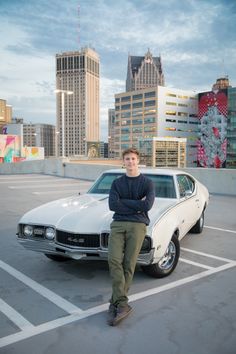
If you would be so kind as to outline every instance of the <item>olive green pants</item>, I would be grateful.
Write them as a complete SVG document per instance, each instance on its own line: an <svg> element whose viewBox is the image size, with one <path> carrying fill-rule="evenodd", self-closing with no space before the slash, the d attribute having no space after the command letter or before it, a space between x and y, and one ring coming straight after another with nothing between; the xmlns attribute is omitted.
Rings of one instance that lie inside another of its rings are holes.
<svg viewBox="0 0 236 354"><path fill-rule="evenodd" d="M112 295L110 302L115 305L123 306L127 304L128 300L127 294L132 281L138 256L142 246L142 244L146 234L146 225L143 223L120 221L113 221L111 224L111 231L109 239L108 252L108 260L110 273L112 280Z"/></svg>

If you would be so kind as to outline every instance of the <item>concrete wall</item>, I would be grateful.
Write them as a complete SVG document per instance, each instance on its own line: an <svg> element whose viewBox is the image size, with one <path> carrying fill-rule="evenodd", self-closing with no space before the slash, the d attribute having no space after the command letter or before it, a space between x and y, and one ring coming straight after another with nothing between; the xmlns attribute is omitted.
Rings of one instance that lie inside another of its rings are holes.
<svg viewBox="0 0 236 354"><path fill-rule="evenodd" d="M118 164L114 165L101 163L97 164L93 163L88 165L88 162L82 163L75 163L60 159L55 159L49 159L34 161L26 161L15 163L6 163L0 164L0 174L32 174L32 173L53 175L63 177L78 178L88 180L94 180L105 170L116 168L119 168ZM217 194L233 195L236 196L236 170L230 169L216 169L194 168L181 169L191 174L206 186L210 193Z"/></svg>

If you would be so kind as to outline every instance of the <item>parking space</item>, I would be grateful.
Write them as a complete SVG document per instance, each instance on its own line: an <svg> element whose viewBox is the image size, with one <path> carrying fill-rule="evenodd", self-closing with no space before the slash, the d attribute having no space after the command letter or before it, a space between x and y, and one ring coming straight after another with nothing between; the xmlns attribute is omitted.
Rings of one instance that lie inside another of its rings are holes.
<svg viewBox="0 0 236 354"><path fill-rule="evenodd" d="M236 198L221 196L211 196L210 204L206 214L204 232L199 235L187 235L181 242L181 259L176 269L168 278L156 279L148 277L137 267L132 288L130 292L130 299L137 311L116 329L106 327L105 312L107 308L111 289L107 263L95 261L69 261L65 263L57 263L50 260L43 255L25 250L16 240L15 234L18 220L25 212L43 203L75 194L84 193L92 183L88 181L42 175L13 175L0 177L1 212L0 224L0 353L25 353L31 350L37 353L54 353L63 353L64 347L77 349L76 343L80 343L80 354L95 352L103 354L108 332L113 343L110 353L141 354L145 343L147 353L158 353L154 338L146 341L145 337L152 333L154 325L162 347L168 354L181 353L215 353L234 354L236 341L233 336L236 326L236 287L235 282L236 250L236 227L235 216ZM188 328L186 321L194 328L197 338L202 341L202 346L190 348L195 342L195 338L185 338ZM211 307L214 302L223 319L215 318ZM97 347L90 341L84 342L87 330L97 342ZM228 337L228 345L219 347L218 338L224 341ZM212 329L215 325L218 330L218 337L216 343ZM198 329L201 319L205 325L206 333ZM213 335L208 344L204 344L206 334ZM60 332L66 344L61 343ZM144 335L141 345L140 333Z"/></svg>

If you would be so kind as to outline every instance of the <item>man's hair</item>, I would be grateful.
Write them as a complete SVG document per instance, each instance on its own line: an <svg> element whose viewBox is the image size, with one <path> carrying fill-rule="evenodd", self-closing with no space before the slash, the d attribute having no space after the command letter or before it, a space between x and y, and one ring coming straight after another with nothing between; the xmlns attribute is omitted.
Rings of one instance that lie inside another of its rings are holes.
<svg viewBox="0 0 236 354"><path fill-rule="evenodd" d="M125 155L132 153L136 154L138 158L140 157L140 153L136 148L130 147L132 148L125 149L122 153L122 157L124 160Z"/></svg>

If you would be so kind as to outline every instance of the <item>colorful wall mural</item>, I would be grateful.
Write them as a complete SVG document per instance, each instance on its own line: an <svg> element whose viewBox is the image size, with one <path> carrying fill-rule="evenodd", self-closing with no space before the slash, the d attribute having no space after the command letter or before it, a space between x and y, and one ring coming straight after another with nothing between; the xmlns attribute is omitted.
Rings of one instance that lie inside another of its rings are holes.
<svg viewBox="0 0 236 354"><path fill-rule="evenodd" d="M27 160L33 160L44 159L44 147L23 147L22 150L22 157L23 157Z"/></svg>
<svg viewBox="0 0 236 354"><path fill-rule="evenodd" d="M21 156L21 141L20 136L12 135L0 135L0 162L14 162L15 158L17 158Z"/></svg>
<svg viewBox="0 0 236 354"><path fill-rule="evenodd" d="M199 108L200 130L200 138L197 143L197 163L199 167L209 167L220 168L225 167L226 163L227 137L227 90L216 90L218 91L205 92L199 94Z"/></svg>

